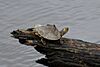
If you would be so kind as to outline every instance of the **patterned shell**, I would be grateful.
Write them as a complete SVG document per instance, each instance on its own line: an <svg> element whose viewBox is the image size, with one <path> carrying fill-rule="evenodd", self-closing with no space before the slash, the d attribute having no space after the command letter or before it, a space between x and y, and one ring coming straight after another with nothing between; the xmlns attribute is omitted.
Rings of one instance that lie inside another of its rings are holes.
<svg viewBox="0 0 100 67"><path fill-rule="evenodd" d="M47 39L50 40L57 40L61 38L60 32L58 30L55 25L51 25L49 24L45 26L40 25L36 26L35 25L35 29L38 33L38 35L39 33L41 37L42 35L42 37Z"/></svg>

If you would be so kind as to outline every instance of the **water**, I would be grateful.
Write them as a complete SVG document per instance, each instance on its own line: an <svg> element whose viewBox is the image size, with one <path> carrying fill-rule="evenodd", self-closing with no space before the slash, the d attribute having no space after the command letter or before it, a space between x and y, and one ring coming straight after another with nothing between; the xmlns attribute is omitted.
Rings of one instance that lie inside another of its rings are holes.
<svg viewBox="0 0 100 67"><path fill-rule="evenodd" d="M45 56L39 53L33 48L29 46L21 45L23 44L18 43L18 40L11 38L9 33L14 30L18 29L19 28L26 28L31 27L35 24L42 24L44 25L48 23L51 24L56 24L56 25L60 30L64 27L68 26L70 29L69 33L68 33L63 37L76 38L74 39L79 39L91 42L95 42L100 43L100 6L100 0L90 0L92 1L86 0L0 0L0 67L46 67L42 65L35 62L38 58L44 57Z"/></svg>

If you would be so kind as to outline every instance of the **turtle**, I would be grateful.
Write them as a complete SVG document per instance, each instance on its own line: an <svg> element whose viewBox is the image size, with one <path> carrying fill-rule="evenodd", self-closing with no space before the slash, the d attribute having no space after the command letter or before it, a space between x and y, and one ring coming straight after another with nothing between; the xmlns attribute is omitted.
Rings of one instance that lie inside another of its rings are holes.
<svg viewBox="0 0 100 67"><path fill-rule="evenodd" d="M42 38L49 40L59 40L64 34L68 32L69 28L67 27L64 28L60 31L57 29L55 25L48 24L46 25L36 25L33 27L33 31L35 31L35 34Z"/></svg>
<svg viewBox="0 0 100 67"><path fill-rule="evenodd" d="M40 38L42 43L45 45L47 40L51 41L55 41L60 40L61 37L68 32L69 28L67 27L63 28L60 32L55 25L47 24L48 25L43 25L37 24L39 25L35 25L31 28L29 28L25 31L21 30L23 32L27 34L27 32L30 33L32 33L34 37L34 34ZM30 40L29 42L31 42Z"/></svg>
<svg viewBox="0 0 100 67"><path fill-rule="evenodd" d="M46 25L34 25L34 27L26 29L27 30L19 29L18 29L15 33L19 33L17 35L23 34L24 35L29 35L33 36L41 40L41 44L42 43L45 45L47 41L52 41L52 42L60 40L60 39L64 34L68 32L69 28L67 27L63 28L60 32L55 25L48 24ZM30 43L33 41L27 40L29 44ZM14 33L14 32L13 31L12 35ZM35 35L36 35L37 36L35 36Z"/></svg>

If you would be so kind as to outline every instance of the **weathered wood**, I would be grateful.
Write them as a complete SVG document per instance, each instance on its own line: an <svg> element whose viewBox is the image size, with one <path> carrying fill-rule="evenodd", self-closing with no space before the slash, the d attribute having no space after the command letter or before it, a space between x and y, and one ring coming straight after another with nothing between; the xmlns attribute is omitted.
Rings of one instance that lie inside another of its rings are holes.
<svg viewBox="0 0 100 67"><path fill-rule="evenodd" d="M46 55L46 58L44 58L37 60L37 62L48 66L51 67L100 67L100 44L97 44L84 41L75 39L66 38L62 38L59 40L54 41L43 39L43 41L41 41L41 38L37 36L34 34L33 34L22 32L20 34L18 33L19 31L17 30L17 35L16 33L12 33L14 37L15 38L19 39L19 42L23 44L29 45L30 46L34 46L35 49L39 52ZM32 32L30 31L24 30L27 32ZM43 43L44 41L45 43L45 44Z"/></svg>
<svg viewBox="0 0 100 67"><path fill-rule="evenodd" d="M62 44L58 43L59 44L54 44L51 42L48 43L46 47L39 46L35 47L36 50L44 54L45 54L48 59L48 65L51 67L57 67L55 66L59 67L57 66L62 67L70 66L79 67L97 67L97 66L99 67L100 65L100 45L98 44L86 42L81 40L73 39L66 38L62 38L60 41L62 42Z"/></svg>

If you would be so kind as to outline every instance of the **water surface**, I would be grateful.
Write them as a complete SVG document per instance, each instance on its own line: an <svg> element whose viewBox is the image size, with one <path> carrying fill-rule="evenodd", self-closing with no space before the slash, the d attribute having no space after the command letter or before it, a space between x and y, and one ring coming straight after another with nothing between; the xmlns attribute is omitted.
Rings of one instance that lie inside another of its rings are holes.
<svg viewBox="0 0 100 67"><path fill-rule="evenodd" d="M68 26L70 29L69 33L67 33L64 37L74 38L75 39L79 39L91 42L96 42L100 43L100 22L100 0L69 0L71 1L67 0L0 0L0 67L46 67L42 65L35 62L38 58L44 57L44 55L42 55L39 53L33 48L32 47L23 45L18 42L19 41L10 37L10 32L19 28L26 28L31 27L35 24L42 24L44 25L49 23L50 24L56 24L57 28L60 30L64 27Z"/></svg>

